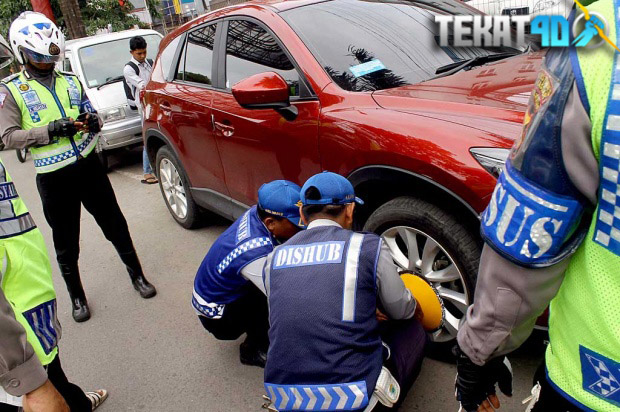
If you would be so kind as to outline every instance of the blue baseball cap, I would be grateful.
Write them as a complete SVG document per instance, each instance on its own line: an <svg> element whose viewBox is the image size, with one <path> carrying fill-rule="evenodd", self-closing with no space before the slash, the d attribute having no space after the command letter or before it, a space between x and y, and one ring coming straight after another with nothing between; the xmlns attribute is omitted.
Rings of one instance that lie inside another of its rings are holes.
<svg viewBox="0 0 620 412"><path fill-rule="evenodd" d="M341 205L355 202L361 205L365 203L360 198L356 197L352 184L344 177L338 174L331 172L325 171L309 178L301 189L300 197L303 205ZM310 187L314 187L320 192L320 199L306 199L305 194Z"/></svg>
<svg viewBox="0 0 620 412"><path fill-rule="evenodd" d="M269 214L280 217L285 217L295 225L300 227L304 227L303 223L301 219L299 210L300 202L300 186L292 182L285 180L276 180L271 182L263 184L258 191L258 206Z"/></svg>

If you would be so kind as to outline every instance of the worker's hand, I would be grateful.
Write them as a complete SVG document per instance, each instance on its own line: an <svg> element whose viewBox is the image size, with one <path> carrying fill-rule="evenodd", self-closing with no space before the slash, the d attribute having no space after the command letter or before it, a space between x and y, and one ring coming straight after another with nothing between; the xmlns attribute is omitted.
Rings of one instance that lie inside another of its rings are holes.
<svg viewBox="0 0 620 412"><path fill-rule="evenodd" d="M53 121L48 124L48 133L50 140L50 142L54 140L59 137L72 137L77 133L79 128L83 124L76 122L71 118L65 118L67 117Z"/></svg>
<svg viewBox="0 0 620 412"><path fill-rule="evenodd" d="M100 132L101 128L98 115L95 113L88 113L84 122L82 126L81 131L82 131L86 133L91 133L89 132L95 133Z"/></svg>
<svg viewBox="0 0 620 412"><path fill-rule="evenodd" d="M378 309L376 309L376 317L379 322L381 322L389 320L388 316L382 312Z"/></svg>
<svg viewBox="0 0 620 412"><path fill-rule="evenodd" d="M48 379L42 386L23 396L23 407L25 412L69 412L70 410L64 399Z"/></svg>
<svg viewBox="0 0 620 412"><path fill-rule="evenodd" d="M462 410L466 412L491 412L500 407L500 403L496 393L495 385L497 384L502 392L508 396L512 396L512 370L509 362L507 358L503 356L489 360L484 366L475 365L457 346L457 375L455 384L456 388L456 398L460 403Z"/></svg>

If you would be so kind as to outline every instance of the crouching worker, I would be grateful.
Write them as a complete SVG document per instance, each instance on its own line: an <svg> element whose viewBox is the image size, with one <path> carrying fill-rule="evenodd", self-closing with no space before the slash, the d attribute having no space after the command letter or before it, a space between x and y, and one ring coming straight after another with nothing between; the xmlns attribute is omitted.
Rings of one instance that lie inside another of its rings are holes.
<svg viewBox="0 0 620 412"><path fill-rule="evenodd" d="M265 371L265 389L273 407L279 411L305 410L358 411L398 406L419 372L427 337L419 322L413 317L416 312L416 301L399 276L388 249L378 235L351 231L355 203L361 204L348 180L337 174L325 172L310 178L301 189L302 215L306 230L297 234L269 255L265 264L263 276L269 305L270 343ZM377 313L378 304L389 318L397 320L379 323ZM372 408L378 401L384 405Z"/></svg>
<svg viewBox="0 0 620 412"><path fill-rule="evenodd" d="M244 364L265 367L268 345L268 311L266 299L262 291L246 279L242 271L245 267L266 256L273 250L274 246L291 237L299 231L301 222L299 212L299 186L289 181L278 180L262 185L258 192L258 204L250 209L220 236L211 247L200 267L195 278L192 303L204 328L220 340L236 340L245 332L247 337L240 347L240 361Z"/></svg>

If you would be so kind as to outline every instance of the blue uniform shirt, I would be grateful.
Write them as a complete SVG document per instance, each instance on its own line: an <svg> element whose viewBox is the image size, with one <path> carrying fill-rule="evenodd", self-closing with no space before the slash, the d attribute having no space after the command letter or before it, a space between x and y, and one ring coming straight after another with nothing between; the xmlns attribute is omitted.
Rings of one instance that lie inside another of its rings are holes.
<svg viewBox="0 0 620 412"><path fill-rule="evenodd" d="M197 273L194 284L192 303L194 307L200 314L210 318L218 319L222 316L225 304L235 301L243 294L242 288L249 281L242 276L241 271L244 267L255 260L268 255L273 249L273 240L271 234L258 215L256 206L254 206L232 224L214 243L205 257Z"/></svg>

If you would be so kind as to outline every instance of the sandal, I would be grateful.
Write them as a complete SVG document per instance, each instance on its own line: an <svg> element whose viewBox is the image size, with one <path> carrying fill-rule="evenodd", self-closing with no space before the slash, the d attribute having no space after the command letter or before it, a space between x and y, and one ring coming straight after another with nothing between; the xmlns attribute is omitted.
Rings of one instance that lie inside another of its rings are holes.
<svg viewBox="0 0 620 412"><path fill-rule="evenodd" d="M152 174L146 174L145 176L144 174L144 179L141 180L141 183L146 184L154 184L158 183L158 179Z"/></svg>
<svg viewBox="0 0 620 412"><path fill-rule="evenodd" d="M108 396L108 392L104 389L99 389L101 390L86 392L85 394L90 401L91 401L92 407L92 411L93 411L98 407L106 400Z"/></svg>

